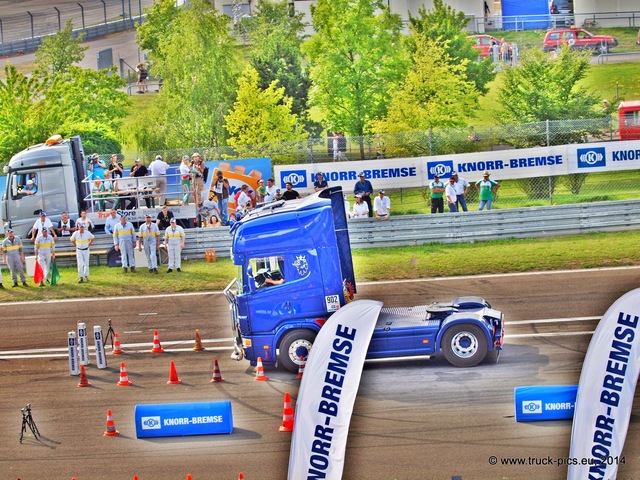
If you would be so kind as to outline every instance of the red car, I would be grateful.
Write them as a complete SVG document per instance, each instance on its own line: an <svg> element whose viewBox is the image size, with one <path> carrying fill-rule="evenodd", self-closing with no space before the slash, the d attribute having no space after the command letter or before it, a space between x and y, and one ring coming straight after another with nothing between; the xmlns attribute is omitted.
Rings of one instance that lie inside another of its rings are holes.
<svg viewBox="0 0 640 480"><path fill-rule="evenodd" d="M545 37L543 47L544 51L548 52L556 50L561 45L570 45L572 49L583 50L590 49L602 54L606 53L612 48L618 46L618 41L613 37L605 35L595 35L583 29L577 28L567 28L548 31Z"/></svg>
<svg viewBox="0 0 640 480"><path fill-rule="evenodd" d="M503 41L490 35L482 34L469 36L466 38L474 41L473 48L479 52L479 57L484 58L490 55L491 47L494 44L498 45L498 49L503 43ZM510 58L512 50L511 46L508 46L508 58Z"/></svg>

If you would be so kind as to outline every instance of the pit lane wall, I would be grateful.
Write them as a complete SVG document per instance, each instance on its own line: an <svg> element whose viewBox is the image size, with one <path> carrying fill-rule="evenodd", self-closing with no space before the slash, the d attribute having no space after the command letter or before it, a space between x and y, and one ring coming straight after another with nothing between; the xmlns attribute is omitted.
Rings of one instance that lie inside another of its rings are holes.
<svg viewBox="0 0 640 480"><path fill-rule="evenodd" d="M345 192L351 192L360 172L364 172L366 178L374 183L374 188L408 188L425 187L438 175L442 178L448 178L454 170L471 183L480 180L485 169L491 172L491 180L517 179L585 173L640 169L640 141L627 141L564 145L533 148L407 158L274 166L276 184L283 187L289 181L300 194L312 193L317 172L321 172L331 186L341 185Z"/></svg>

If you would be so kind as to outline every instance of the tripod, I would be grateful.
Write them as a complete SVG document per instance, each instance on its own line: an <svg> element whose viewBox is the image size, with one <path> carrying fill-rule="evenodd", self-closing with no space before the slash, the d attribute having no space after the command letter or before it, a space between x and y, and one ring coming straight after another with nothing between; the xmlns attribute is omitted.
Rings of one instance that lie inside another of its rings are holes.
<svg viewBox="0 0 640 480"><path fill-rule="evenodd" d="M108 329L104 337L103 341L103 345L106 346L110 337L111 340L111 345L113 350L114 346L114 331L112 327L111 320L112 319L108 319Z"/></svg>
<svg viewBox="0 0 640 480"><path fill-rule="evenodd" d="M31 405L27 403L26 407L21 409L22 417L22 424L20 436L20 443L22 443L24 433L25 433L28 426L31 432L37 440L40 434L31 414Z"/></svg>

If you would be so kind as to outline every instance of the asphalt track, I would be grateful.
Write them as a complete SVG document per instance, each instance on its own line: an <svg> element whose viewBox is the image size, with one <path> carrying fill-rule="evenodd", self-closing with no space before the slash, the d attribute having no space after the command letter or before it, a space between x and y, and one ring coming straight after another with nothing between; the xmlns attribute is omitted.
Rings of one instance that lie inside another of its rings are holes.
<svg viewBox="0 0 640 480"><path fill-rule="evenodd" d="M0 304L0 479L132 479L184 479L189 472L195 479L236 479L241 471L247 479L285 479L287 472L291 434L277 432L282 420L284 392L290 392L295 403L299 382L289 373L267 368L268 382L254 382L254 373L246 361L231 361L228 307L220 292L191 295ZM358 297L381 300L388 306L404 306L450 300L459 293L483 295L506 314L507 342L498 364L486 363L471 369L455 369L439 359L366 364L351 424L346 453L344 479L498 479L566 479L566 467L536 464L568 457L571 428L570 421L518 425L514 419L513 388L524 385L577 384L582 361L598 319L615 299L638 285L640 268L627 268L428 280L360 285ZM136 440L133 413L135 404L219 400L231 400L235 431L228 435ZM66 349L67 332L75 329L78 321L107 328L108 318L119 334L126 352L123 356L108 355L109 368L98 371L93 357L87 373L92 387L77 389L78 377L69 376ZM640 406L635 405L618 478L640 480ZM20 445L21 409L29 402L42 438L27 436ZM107 410L112 409L119 437L104 437ZM132 387L118 387L119 361L125 361ZM150 354L154 328L158 330L166 353ZM182 385L167 385L170 360L174 360ZM210 383L213 362L217 357L225 383ZM195 328L200 328L206 351L192 352ZM526 465L501 465L514 457ZM496 456L499 465L490 465L490 456Z"/></svg>

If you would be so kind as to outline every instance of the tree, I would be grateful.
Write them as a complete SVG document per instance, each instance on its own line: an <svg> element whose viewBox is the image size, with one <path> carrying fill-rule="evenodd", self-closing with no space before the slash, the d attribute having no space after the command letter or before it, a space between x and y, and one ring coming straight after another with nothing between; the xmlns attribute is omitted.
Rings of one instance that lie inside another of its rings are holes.
<svg viewBox="0 0 640 480"><path fill-rule="evenodd" d="M35 54L36 62L36 71L42 74L46 73L53 76L68 72L71 66L75 63L82 61L84 57L84 52L89 48L86 46L82 46L81 43L84 37L84 33L80 33L74 39L72 19L69 19L66 23L64 29L60 30L54 35L45 37Z"/></svg>
<svg viewBox="0 0 640 480"><path fill-rule="evenodd" d="M452 64L464 65L464 70L468 81L474 82L478 91L484 95L488 90L487 84L494 79L495 75L491 61L488 57L479 61L477 52L472 46L472 42L466 38L468 34L466 29L469 21L463 11L457 11L448 5L444 5L443 0L433 0L433 9L428 11L422 6L418 11L418 16L414 17L409 13L409 22L413 32L425 38L442 42ZM416 43L409 41L410 45Z"/></svg>
<svg viewBox="0 0 640 480"><path fill-rule="evenodd" d="M299 13L292 13L287 2L271 0L260 0L256 7L256 14L243 22L250 44L250 52L249 63L258 71L260 88L265 89L275 81L284 88L285 96L292 99L292 112L309 121L306 117L308 93L311 82L308 76L308 69L303 67L303 58L301 50L302 34L304 30L303 15Z"/></svg>
<svg viewBox="0 0 640 480"><path fill-rule="evenodd" d="M292 106L292 100L284 96L285 88L277 86L277 81L272 82L265 90L260 88L258 71L251 67L247 67L238 81L239 86L237 94L237 98L231 111L225 118L230 136L227 142L233 146L249 145L297 140L306 138L307 134L298 123L298 116L291 112Z"/></svg>
<svg viewBox="0 0 640 480"><path fill-rule="evenodd" d="M68 135L77 134L79 125L84 132L92 131L97 135L104 133L108 138L113 138L113 132L119 125L121 118L125 116L128 98L122 90L124 83L117 75L110 75L108 71L94 71L71 66L68 72L53 76L49 75L27 77L7 62L5 69L5 80L0 82L0 161L8 161L13 154L33 144L40 143L50 136L57 133Z"/></svg>
<svg viewBox="0 0 640 480"><path fill-rule="evenodd" d="M161 40L170 32L172 24L178 15L180 10L175 0L156 0L150 8L145 7L146 18L145 22L137 26L137 42L141 49L151 52L153 57L159 59L164 57L163 51L160 47Z"/></svg>
<svg viewBox="0 0 640 480"><path fill-rule="evenodd" d="M473 83L465 79L465 60L459 64L453 64L447 52L448 45L416 35L415 42L416 47L413 57L413 66L402 83L393 92L392 99L385 118L372 122L376 133L391 133L415 130L425 130L435 127L457 127L465 125L468 112L476 103L478 94Z"/></svg>
<svg viewBox="0 0 640 480"><path fill-rule="evenodd" d="M320 107L325 115L329 128L333 131L341 131L347 134L360 137L360 154L364 158L364 145L362 138L371 120L384 115L390 98L390 89L401 80L408 66L408 59L402 46L400 34L402 24L399 16L391 14L386 3L379 0L318 0L316 5L311 5L312 20L315 33L302 47L309 58L311 65L310 74L313 84L310 95L311 103Z"/></svg>
<svg viewBox="0 0 640 480"><path fill-rule="evenodd" d="M162 138L165 148L181 148L187 141L190 145L207 146L217 146L225 143L224 115L229 111L235 97L236 80L242 65L234 40L229 34L228 17L221 14L206 0L194 0L177 10L157 41L157 47L150 52L154 70L162 77L163 85L158 98L158 108L154 117L141 119L134 123L145 129L154 128L159 135L150 136L142 132L133 132L132 136L141 140ZM143 143L137 146L142 149L147 149L151 146ZM149 22L157 22L154 18L150 18ZM148 15L153 17L153 8Z"/></svg>

